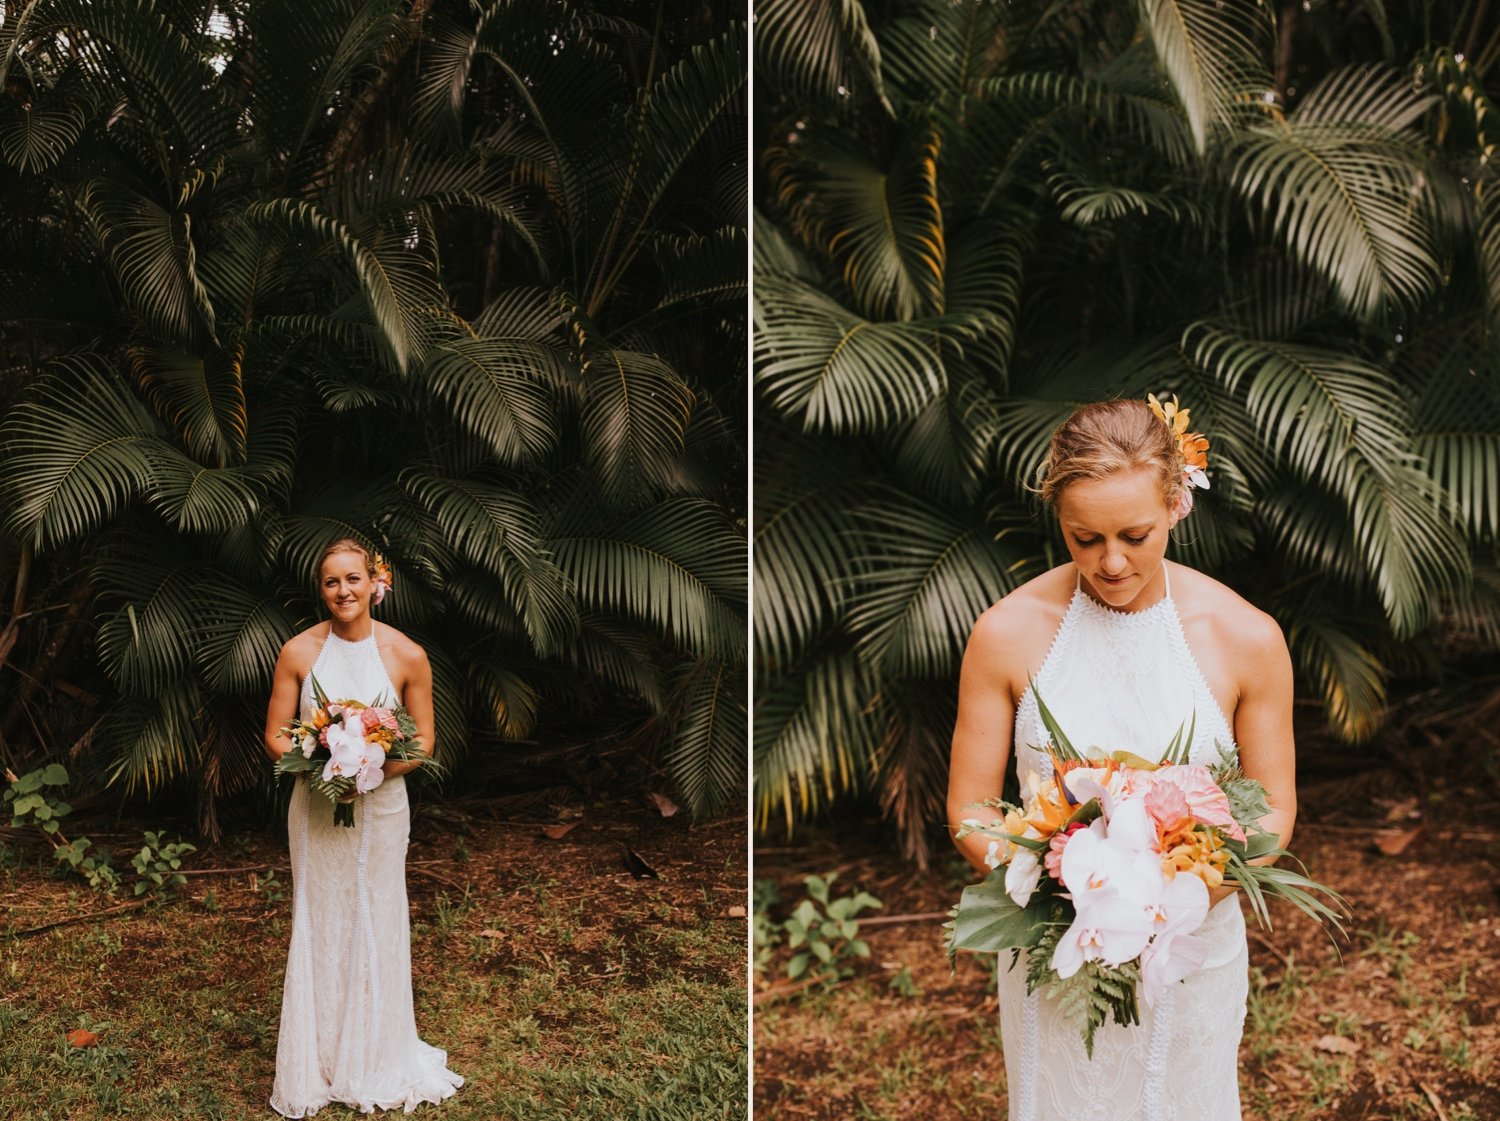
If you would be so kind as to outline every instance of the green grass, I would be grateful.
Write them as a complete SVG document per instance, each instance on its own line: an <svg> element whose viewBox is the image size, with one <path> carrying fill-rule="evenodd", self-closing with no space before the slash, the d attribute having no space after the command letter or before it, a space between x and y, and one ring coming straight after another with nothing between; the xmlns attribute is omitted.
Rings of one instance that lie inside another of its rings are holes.
<svg viewBox="0 0 1500 1121"><path fill-rule="evenodd" d="M449 1052L449 1065L467 1080L455 1096L415 1114L452 1121L711 1121L744 1118L747 1092L744 922L719 921L683 883L609 889L605 876L583 886L564 875L516 870L501 883L466 864L444 876L470 875L477 882L418 902L413 921L414 993L419 1034ZM24 940L0 940L0 1066L4 1071L6 1115L36 1121L109 1121L138 1118L268 1119L291 902L251 890L247 876L195 883L195 899L56 929ZM12 863L0 876L0 890L46 892L55 915L96 909L111 902ZM64 1036L79 1025L99 1032L98 1046L74 1049ZM318 1114L333 1121L363 1116L336 1104Z"/></svg>

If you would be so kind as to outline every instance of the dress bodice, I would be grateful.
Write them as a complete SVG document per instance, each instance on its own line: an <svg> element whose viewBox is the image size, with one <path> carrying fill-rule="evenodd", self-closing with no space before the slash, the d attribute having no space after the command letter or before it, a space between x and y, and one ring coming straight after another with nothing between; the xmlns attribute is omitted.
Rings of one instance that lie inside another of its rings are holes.
<svg viewBox="0 0 1500 1121"><path fill-rule="evenodd" d="M1051 760L1044 751L1050 740L1039 716L1037 690L1069 740L1080 750L1096 745L1106 751L1125 749L1152 760L1160 757L1180 728L1193 730L1189 762L1207 764L1217 760L1220 748L1235 750L1232 728L1188 646L1167 577L1164 598L1150 607L1134 612L1117 611L1096 602L1078 584L1050 649L1017 708L1014 736L1018 778L1025 790L1029 773L1045 779L1051 772Z"/></svg>
<svg viewBox="0 0 1500 1121"><path fill-rule="evenodd" d="M330 630L311 670L301 684L300 717L309 720L316 707L311 678L316 677L319 685L330 701L357 700L368 705L380 702L395 704L400 703L400 695L390 678L373 632L364 640L352 641L340 638Z"/></svg>

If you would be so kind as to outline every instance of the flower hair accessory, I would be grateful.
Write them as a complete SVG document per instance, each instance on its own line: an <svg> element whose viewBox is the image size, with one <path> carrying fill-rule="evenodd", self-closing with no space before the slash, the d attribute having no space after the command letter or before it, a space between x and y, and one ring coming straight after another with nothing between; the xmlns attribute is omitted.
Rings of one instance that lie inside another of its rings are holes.
<svg viewBox="0 0 1500 1121"><path fill-rule="evenodd" d="M380 554L376 553L373 558L372 563L375 572L373 580L372 604L376 605L380 604L385 596L393 588L393 579L391 569Z"/></svg>
<svg viewBox="0 0 1500 1121"><path fill-rule="evenodd" d="M1193 508L1193 488L1209 489L1210 483L1206 472L1208 440L1203 434L1189 431L1190 417L1189 409L1180 407L1177 397L1174 393L1169 401L1161 401L1153 394L1148 394L1148 404L1157 417L1168 426L1177 442L1184 480L1184 487L1174 512L1179 519L1186 516Z"/></svg>

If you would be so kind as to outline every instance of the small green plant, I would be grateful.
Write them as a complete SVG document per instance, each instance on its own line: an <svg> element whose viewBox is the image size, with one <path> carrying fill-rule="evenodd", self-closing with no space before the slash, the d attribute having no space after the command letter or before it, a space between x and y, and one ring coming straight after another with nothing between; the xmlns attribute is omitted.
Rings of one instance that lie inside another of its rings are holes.
<svg viewBox="0 0 1500 1121"><path fill-rule="evenodd" d="M776 951L782 940L783 926L773 915L772 911L780 902L779 887L775 881L768 879L759 879L754 882L752 896L752 924L753 968L757 974L764 974L770 970Z"/></svg>
<svg viewBox="0 0 1500 1121"><path fill-rule="evenodd" d="M88 881L92 888L111 894L119 887L119 876L113 865L113 855L108 848L100 847L89 851L92 843L88 837L79 837L65 844L59 844L54 851L54 858Z"/></svg>
<svg viewBox="0 0 1500 1121"><path fill-rule="evenodd" d="M914 998L922 994L914 979L908 966L904 966L889 980L889 988L899 995L906 998Z"/></svg>
<svg viewBox="0 0 1500 1121"><path fill-rule="evenodd" d="M159 832L146 831L141 849L130 861L138 876L134 889L134 896L144 896L159 901L167 899L177 889L185 885L186 879L180 871L183 856L197 850L194 845L184 842L163 843Z"/></svg>
<svg viewBox="0 0 1500 1121"><path fill-rule="evenodd" d="M271 903L283 901L286 897L286 885L277 878L275 870L271 869L266 872L264 876L251 875L250 884L252 891L261 896L265 902Z"/></svg>
<svg viewBox="0 0 1500 1121"><path fill-rule="evenodd" d="M837 875L831 872L826 878L810 874L804 881L808 895L797 907L784 924L788 948L795 951L786 968L788 979L797 980L808 974L830 982L853 974L850 959L869 957L869 945L857 937L859 924L855 916L865 909L883 907L882 901L863 890L850 896L832 898L829 888Z"/></svg>
<svg viewBox="0 0 1500 1121"><path fill-rule="evenodd" d="M53 763L18 778L7 769L6 776L9 784L3 795L3 800L12 813L11 828L18 828L30 824L35 825L50 836L59 835L59 819L71 812L71 807L56 796L69 779L67 769L60 764Z"/></svg>

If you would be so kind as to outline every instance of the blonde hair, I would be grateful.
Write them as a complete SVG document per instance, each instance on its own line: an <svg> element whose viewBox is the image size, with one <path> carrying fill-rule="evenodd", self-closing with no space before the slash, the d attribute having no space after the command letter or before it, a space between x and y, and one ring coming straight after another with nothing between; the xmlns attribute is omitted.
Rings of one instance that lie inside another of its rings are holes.
<svg viewBox="0 0 1500 1121"><path fill-rule="evenodd" d="M1175 508L1183 487L1181 451L1170 427L1159 419L1145 402L1130 398L1091 403L1074 411L1054 433L1045 459L1039 470L1040 481L1037 491L1046 503L1054 508L1065 489L1074 482L1102 478L1121 471L1149 466L1159 474L1163 500L1169 509Z"/></svg>
<svg viewBox="0 0 1500 1121"><path fill-rule="evenodd" d="M342 537L330 543L322 552L315 567L315 584L322 583L322 565L330 556L345 552L356 553L363 557L368 575L373 579L377 575L373 557L369 549L357 539L350 537Z"/></svg>

